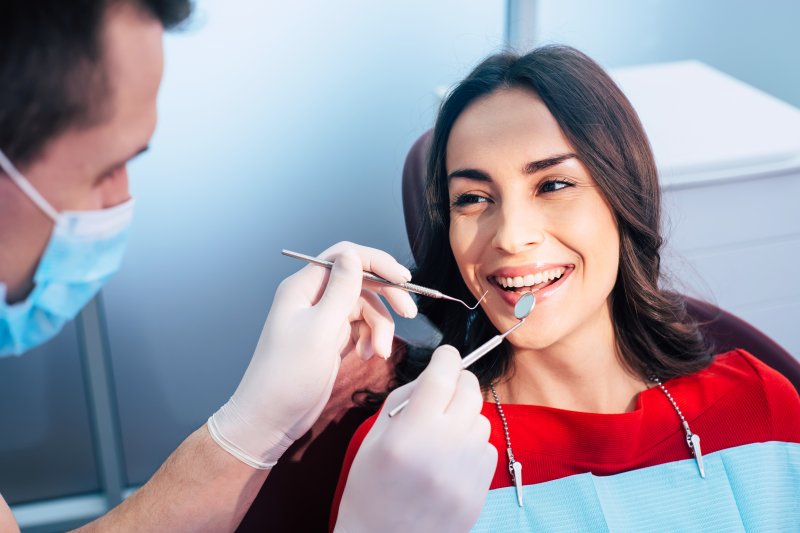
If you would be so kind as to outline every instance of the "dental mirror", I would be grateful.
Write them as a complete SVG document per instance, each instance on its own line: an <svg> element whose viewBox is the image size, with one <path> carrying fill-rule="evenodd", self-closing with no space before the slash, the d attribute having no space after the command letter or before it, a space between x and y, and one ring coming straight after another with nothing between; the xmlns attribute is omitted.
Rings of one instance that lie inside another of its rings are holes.
<svg viewBox="0 0 800 533"><path fill-rule="evenodd" d="M533 309L535 305L535 296L530 292L525 292L520 298L516 304L514 308L514 315L518 320L522 320L526 318Z"/></svg>
<svg viewBox="0 0 800 533"><path fill-rule="evenodd" d="M514 310L514 315L519 321L503 333L495 336L469 354L462 358L462 369L466 369L475 362L496 347L510 334L523 324L535 305L535 296L530 292L526 292L520 298L516 304ZM387 413L390 418L403 410L409 404L409 399L407 399Z"/></svg>

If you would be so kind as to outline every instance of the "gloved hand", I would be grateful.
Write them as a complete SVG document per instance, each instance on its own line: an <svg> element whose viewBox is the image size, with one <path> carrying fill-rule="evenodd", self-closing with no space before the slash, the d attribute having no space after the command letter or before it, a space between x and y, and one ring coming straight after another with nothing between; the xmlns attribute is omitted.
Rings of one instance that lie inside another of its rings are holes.
<svg viewBox="0 0 800 533"><path fill-rule="evenodd" d="M449 346L442 346L435 351L431 362L417 380L396 390L389 395L375 424L365 438L352 464L341 501L335 529L335 533L390 532L466 532L474 525L483 506L497 463L497 451L488 441L491 423L480 413L483 401L476 377L470 371L461 371L459 352ZM404 410L390 419L387 413L410 396L410 402Z"/></svg>
<svg viewBox="0 0 800 533"><path fill-rule="evenodd" d="M334 245L319 256L335 263L331 270L310 265L283 281L278 289L254 354L243 378L231 399L208 420L208 428L214 440L239 459L256 468L267 468L273 465L287 448L310 429L329 399L342 358L353 352L366 359L376 354L387 359L391 352L394 330L393 319L376 293L384 295L397 313L410 318L417 314L416 304L407 292L385 286L376 286L373 291L362 287L362 271L367 270L394 282L410 281L411 273L388 254L379 250L344 242Z"/></svg>

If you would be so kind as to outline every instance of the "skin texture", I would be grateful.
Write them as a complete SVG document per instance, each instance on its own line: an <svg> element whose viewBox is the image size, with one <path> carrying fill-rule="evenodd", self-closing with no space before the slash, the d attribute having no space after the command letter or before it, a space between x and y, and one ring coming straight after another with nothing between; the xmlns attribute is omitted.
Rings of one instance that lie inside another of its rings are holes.
<svg viewBox="0 0 800 533"><path fill-rule="evenodd" d="M20 531L13 516L2 495L0 495L0 531L11 533Z"/></svg>
<svg viewBox="0 0 800 533"><path fill-rule="evenodd" d="M513 370L496 387L505 402L535 404L587 412L622 412L631 409L637 394L648 387L619 363L612 326L609 299L619 267L619 237L614 216L597 185L577 157L569 157L550 167L530 172L529 163L575 153L547 108L533 92L521 88L501 89L473 103L457 118L448 141L446 159L451 207L450 245L462 276L475 297L490 289L482 307L499 331L507 330L515 321L512 306L501 297L489 277L500 268L527 267L534 271L541 264L574 266L557 291L539 300L528 321L508 338L514 349ZM491 180L474 178L474 169Z"/></svg>
<svg viewBox="0 0 800 533"><path fill-rule="evenodd" d="M69 129L49 142L43 154L30 164L18 169L56 210L93 210L119 205L130 197L126 163L147 146L155 128L157 116L156 99L163 68L162 43L163 29L159 22L126 3L119 3L109 9L101 39L110 94L102 119L90 127ZM40 210L8 179L0 179L0 279L7 284L9 304L25 298L31 290L33 274L52 231L53 221Z"/></svg>

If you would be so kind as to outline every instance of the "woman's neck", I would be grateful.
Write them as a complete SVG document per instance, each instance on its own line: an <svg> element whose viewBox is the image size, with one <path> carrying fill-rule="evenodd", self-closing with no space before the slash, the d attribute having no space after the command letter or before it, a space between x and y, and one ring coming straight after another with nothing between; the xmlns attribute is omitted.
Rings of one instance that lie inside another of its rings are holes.
<svg viewBox="0 0 800 533"><path fill-rule="evenodd" d="M639 393L648 388L646 381L626 368L619 357L611 318L599 317L557 343L542 349L532 349L513 347L513 362L508 374L494 382L502 403L539 405L574 411L598 413L621 413L633 410Z"/></svg>

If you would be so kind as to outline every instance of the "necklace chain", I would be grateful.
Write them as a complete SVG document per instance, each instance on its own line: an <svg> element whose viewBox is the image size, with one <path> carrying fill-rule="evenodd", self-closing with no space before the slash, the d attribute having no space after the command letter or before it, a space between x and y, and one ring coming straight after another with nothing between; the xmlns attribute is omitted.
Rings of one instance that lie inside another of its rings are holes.
<svg viewBox="0 0 800 533"><path fill-rule="evenodd" d="M508 468L513 481L514 473L512 466L515 461L513 455L509 431L507 422L500 400L493 383L491 383L490 388L502 423L507 449L509 460Z"/></svg>
<svg viewBox="0 0 800 533"><path fill-rule="evenodd" d="M652 375L648 378L657 385L667 398L678 415L686 434L686 442L690 451L695 458L701 477L705 477L704 468L699 436L691 431L687 422L677 403L668 390L656 375ZM503 428L507 448L508 462L508 468L512 482L514 482L517 488L517 496L521 507L522 505L521 482L520 475L515 475L515 471L521 473L521 464L514 458L507 420L497 392L495 388L494 383L490 383L490 388Z"/></svg>
<svg viewBox="0 0 800 533"><path fill-rule="evenodd" d="M662 391L666 396L674 408L683 423L687 423L679 407L674 399L666 387L662 383L660 379L655 375L651 375L649 379L657 385Z"/></svg>

